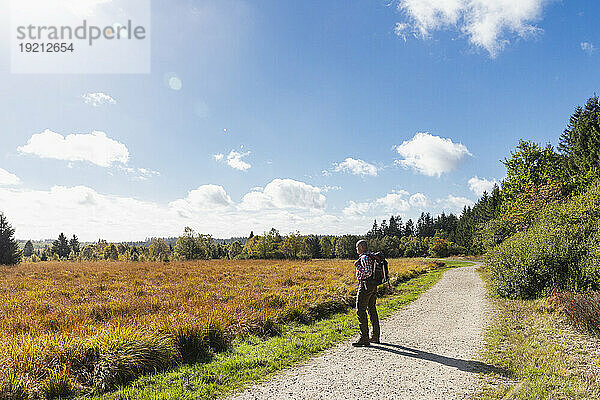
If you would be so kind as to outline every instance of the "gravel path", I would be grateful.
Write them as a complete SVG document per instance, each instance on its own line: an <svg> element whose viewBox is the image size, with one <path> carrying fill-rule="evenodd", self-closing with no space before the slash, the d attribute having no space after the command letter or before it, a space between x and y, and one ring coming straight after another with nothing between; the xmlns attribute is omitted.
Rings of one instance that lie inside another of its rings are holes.
<svg viewBox="0 0 600 400"><path fill-rule="evenodd" d="M440 281L418 299L382 323L382 344L364 348L353 348L350 344L353 338L327 351L303 365L286 370L268 382L256 385L237 395L236 399L442 399L460 399L478 387L478 372L490 371L491 367L475 360L480 349L489 306L483 284L476 270L477 265L448 270Z"/></svg>

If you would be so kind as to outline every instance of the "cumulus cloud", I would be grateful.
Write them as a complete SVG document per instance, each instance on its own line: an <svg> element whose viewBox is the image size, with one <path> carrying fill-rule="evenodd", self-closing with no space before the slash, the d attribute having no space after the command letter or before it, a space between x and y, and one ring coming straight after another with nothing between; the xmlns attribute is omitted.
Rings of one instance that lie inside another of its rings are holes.
<svg viewBox="0 0 600 400"><path fill-rule="evenodd" d="M410 168L419 173L428 176L440 176L455 169L464 158L472 155L464 145L460 143L455 143L450 139L432 135L428 133L417 133L411 140L405 141L394 148L403 159L394 162L406 168Z"/></svg>
<svg viewBox="0 0 600 400"><path fill-rule="evenodd" d="M182 215L190 215L200 211L208 211L227 208L233 204L231 199L222 186L209 184L210 185L203 185L189 192L186 198L173 201L169 204L171 208L175 210Z"/></svg>
<svg viewBox="0 0 600 400"><path fill-rule="evenodd" d="M18 151L24 154L29 154L38 156L42 158L46 158L69 161L87 161L102 167L108 167L117 163L127 164L129 157L129 152L126 146L122 143L108 137L105 132L95 131L89 134L72 134L65 136L46 129L44 132L32 135L26 145L18 147Z"/></svg>
<svg viewBox="0 0 600 400"><path fill-rule="evenodd" d="M406 211L410 209L410 205L409 200L405 199L409 192L402 191L400 192L387 194L387 195L383 197L376 200L376 204L384 207L384 211L393 213L402 212Z"/></svg>
<svg viewBox="0 0 600 400"><path fill-rule="evenodd" d="M376 199L370 202L358 202L350 201L344 209L342 214L349 216L380 215L384 213L390 213L394 214L403 213L418 205L418 201L426 200L425 196L419 193L410 196L409 192L403 190L399 190Z"/></svg>
<svg viewBox="0 0 600 400"><path fill-rule="evenodd" d="M20 183L20 179L15 175L1 168L0 169L0 186L10 186L17 185Z"/></svg>
<svg viewBox="0 0 600 400"><path fill-rule="evenodd" d="M543 8L551 0L400 0L398 6L399 11L405 16L405 21L397 24L395 28L395 33L405 40L408 34L420 38L429 38L434 31L455 29L459 31L466 36L472 45L486 50L493 59L513 39L533 37L543 31L533 23L541 19Z"/></svg>
<svg viewBox="0 0 600 400"><path fill-rule="evenodd" d="M490 194L494 186L499 183L495 179L489 180L484 178L480 178L477 176L471 178L468 182L470 190L477 195L480 196L482 195L484 191Z"/></svg>
<svg viewBox="0 0 600 400"><path fill-rule="evenodd" d="M377 176L378 170L376 166L364 161L360 159L346 158L343 162L334 164L334 172L346 172L350 173L354 175L369 176Z"/></svg>
<svg viewBox="0 0 600 400"><path fill-rule="evenodd" d="M467 198L450 195L448 197L441 199L436 200L438 204L442 209L443 211L458 214L462 211L465 206L471 207L475 204L473 201Z"/></svg>
<svg viewBox="0 0 600 400"><path fill-rule="evenodd" d="M250 230L261 232L276 227L283 232L299 230L305 233L319 233L340 234L349 232L358 233L363 227L355 221L344 221L341 217L324 213L325 199L318 189L304 183L287 179L279 179L253 193L261 196L260 200L269 201L269 207L258 210L246 210L232 200L223 187L216 185L203 185L189 192L186 197L163 204L122 196L102 194L89 187L83 186L70 187L56 186L49 190L32 190L20 188L0 187L0 204L16 230L17 238L54 238L62 231L76 233L82 240L91 241L101 238L111 241L138 240L153 236L175 236L181 234L185 226L190 226L200 232L213 234L217 237L226 237L244 235Z"/></svg>
<svg viewBox="0 0 600 400"><path fill-rule="evenodd" d="M331 185L333 186L328 185L324 185L321 189L323 193L326 193L331 191L335 191L342 190L342 188L341 186Z"/></svg>
<svg viewBox="0 0 600 400"><path fill-rule="evenodd" d="M246 210L256 210L272 208L293 208L323 210L326 206L326 197L321 193L321 189L302 182L290 179L275 179L266 185L262 191L254 191L247 194L243 197L240 208Z"/></svg>
<svg viewBox="0 0 600 400"><path fill-rule="evenodd" d="M580 45L581 49L588 54L590 54L591 55L596 49L594 45L590 42L581 42Z"/></svg>
<svg viewBox="0 0 600 400"><path fill-rule="evenodd" d="M252 153L250 151L244 152L239 152L231 149L230 153L226 157L221 153L213 155L213 157L218 163L223 161L232 168L242 171L246 171L252 167L252 165L242 159Z"/></svg>
<svg viewBox="0 0 600 400"><path fill-rule="evenodd" d="M409 202L412 207L418 208L422 208L427 207L428 203L428 199L427 198L424 194L420 193L416 193L411 196L410 197Z"/></svg>
<svg viewBox="0 0 600 400"><path fill-rule="evenodd" d="M37 239L54 238L62 231L76 233L82 240L91 241L100 238L111 240L123 240L142 239L149 236L160 235L170 236L178 233L181 228L174 229L173 224L176 219L166 208L153 203L126 197L100 194L93 189L85 186L66 187L56 185L49 190L35 190L0 188L0 202L5 213L15 228L17 237Z"/></svg>
<svg viewBox="0 0 600 400"><path fill-rule="evenodd" d="M131 167L119 166L119 169L125 171L128 175L132 177L132 180L141 181L146 181L152 178L160 175L160 172L145 168L135 168Z"/></svg>
<svg viewBox="0 0 600 400"><path fill-rule="evenodd" d="M93 106L94 107L99 107L103 105L110 104L116 104L116 100L109 95L101 92L95 93L88 93L83 95L82 97L85 103Z"/></svg>

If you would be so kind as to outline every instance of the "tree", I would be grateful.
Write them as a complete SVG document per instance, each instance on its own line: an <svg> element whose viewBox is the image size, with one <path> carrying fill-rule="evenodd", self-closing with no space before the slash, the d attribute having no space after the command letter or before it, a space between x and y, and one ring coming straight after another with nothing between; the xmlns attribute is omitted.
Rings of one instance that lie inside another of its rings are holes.
<svg viewBox="0 0 600 400"><path fill-rule="evenodd" d="M69 242L69 246L72 252L76 254L79 254L80 250L80 244L78 239L76 235L73 235Z"/></svg>
<svg viewBox="0 0 600 400"><path fill-rule="evenodd" d="M234 241L236 242L231 243L229 247L228 256L231 260L235 258L242 253L243 249L243 248L239 241Z"/></svg>
<svg viewBox="0 0 600 400"><path fill-rule="evenodd" d="M337 238L335 246L335 253L337 258L343 258L348 259L355 258L357 255L355 245L359 238L353 235L344 235Z"/></svg>
<svg viewBox="0 0 600 400"><path fill-rule="evenodd" d="M112 260L114 261L118 260L119 255L118 250L115 244L111 242L111 244L105 247L103 252L104 254L104 259L108 260Z"/></svg>
<svg viewBox="0 0 600 400"><path fill-rule="evenodd" d="M320 245L319 240L316 235L309 235L304 238L303 243L303 254L304 258L312 259L321 257L321 249Z"/></svg>
<svg viewBox="0 0 600 400"><path fill-rule="evenodd" d="M415 228L414 223L411 218L406 222L403 235L406 236L410 237L411 236L415 236L416 232Z"/></svg>
<svg viewBox="0 0 600 400"><path fill-rule="evenodd" d="M503 162L507 169L507 176L502 185L501 195L503 200L503 209L505 209L521 194L532 186L540 186L556 182L565 182L568 180L566 171L564 167L564 159L560 154L556 153L553 147L549 144L543 148L538 144L528 141L521 140L518 145L516 151L512 152L510 157L506 158Z"/></svg>
<svg viewBox="0 0 600 400"><path fill-rule="evenodd" d="M562 134L560 138L558 149L566 159L566 165L570 176L576 180L590 172L600 170L600 102L598 96L595 95L586 102L585 106L577 108L570 118L569 124Z"/></svg>
<svg viewBox="0 0 600 400"><path fill-rule="evenodd" d="M60 258L66 258L68 257L71 250L67 239L64 233L60 233L58 239L53 242L52 249L52 253L56 255Z"/></svg>
<svg viewBox="0 0 600 400"><path fill-rule="evenodd" d="M294 232L296 233L291 233L285 237L281 246L281 250L286 257L290 259L297 259L303 245L301 236L299 232Z"/></svg>
<svg viewBox="0 0 600 400"><path fill-rule="evenodd" d="M23 251L23 256L26 257L30 257L32 256L34 252L34 248L32 243L31 240L28 240L25 245Z"/></svg>
<svg viewBox="0 0 600 400"><path fill-rule="evenodd" d="M334 253L334 244L330 238L326 236L322 237L321 236L320 243L321 250L322 252L322 256L325 258L333 258L335 254Z"/></svg>
<svg viewBox="0 0 600 400"><path fill-rule="evenodd" d="M155 260L164 260L168 259L171 250L169 245L163 239L153 238L149 247L149 253L151 257Z"/></svg>
<svg viewBox="0 0 600 400"><path fill-rule="evenodd" d="M179 258L185 260L192 260L200 258L200 250L195 239L195 235L193 230L189 227L185 227L183 235L179 237L176 243L175 248L175 255ZM160 250L152 250L160 252Z"/></svg>
<svg viewBox="0 0 600 400"><path fill-rule="evenodd" d="M0 265L14 265L21 262L22 254L14 237L15 231L9 223L4 214L0 212Z"/></svg>

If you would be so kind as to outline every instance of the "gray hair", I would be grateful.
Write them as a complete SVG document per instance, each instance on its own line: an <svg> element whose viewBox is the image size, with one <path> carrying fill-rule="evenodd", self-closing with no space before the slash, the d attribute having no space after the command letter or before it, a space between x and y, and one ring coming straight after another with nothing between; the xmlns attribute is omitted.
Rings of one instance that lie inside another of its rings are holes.
<svg viewBox="0 0 600 400"><path fill-rule="evenodd" d="M366 251L368 248L368 244L366 240L362 240L357 241L356 246L357 248L362 246Z"/></svg>

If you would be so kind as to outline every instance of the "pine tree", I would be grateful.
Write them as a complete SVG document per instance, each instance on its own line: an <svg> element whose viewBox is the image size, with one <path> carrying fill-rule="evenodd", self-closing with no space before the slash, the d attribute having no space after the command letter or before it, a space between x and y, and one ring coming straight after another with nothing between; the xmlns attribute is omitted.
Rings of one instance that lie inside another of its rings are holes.
<svg viewBox="0 0 600 400"><path fill-rule="evenodd" d="M69 242L69 246L71 250L74 254L79 254L80 250L80 244L78 239L76 235L73 235Z"/></svg>
<svg viewBox="0 0 600 400"><path fill-rule="evenodd" d="M566 157L568 170L571 177L576 177L600 168L600 102L598 96L592 96L586 103L584 107L579 106L571 116L569 123L560 138L558 150Z"/></svg>
<svg viewBox="0 0 600 400"><path fill-rule="evenodd" d="M0 265L14 265L21 262L22 255L14 236L15 231L9 223L4 214L0 212Z"/></svg>
<svg viewBox="0 0 600 400"><path fill-rule="evenodd" d="M34 248L32 243L31 240L28 240L25 245L23 251L23 255L24 257L28 257L32 256L34 252Z"/></svg>
<svg viewBox="0 0 600 400"><path fill-rule="evenodd" d="M411 218L406 222L403 235L409 237L414 236L415 234L415 228L414 223Z"/></svg>
<svg viewBox="0 0 600 400"><path fill-rule="evenodd" d="M56 255L61 258L67 258L70 252L70 248L68 242L68 241L64 233L61 233L56 241L53 242L52 249L52 253Z"/></svg>

